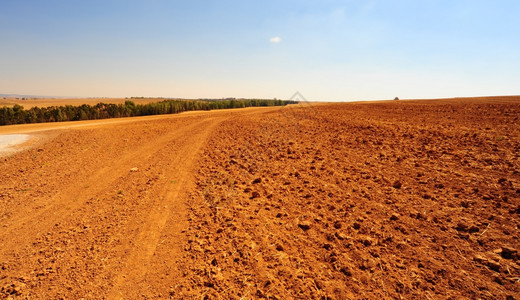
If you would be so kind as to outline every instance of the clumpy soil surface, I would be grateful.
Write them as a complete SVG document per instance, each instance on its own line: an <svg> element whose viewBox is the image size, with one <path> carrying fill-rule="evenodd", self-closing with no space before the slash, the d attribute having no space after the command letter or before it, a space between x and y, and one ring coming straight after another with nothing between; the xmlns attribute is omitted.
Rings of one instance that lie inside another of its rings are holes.
<svg viewBox="0 0 520 300"><path fill-rule="evenodd" d="M494 98L295 105L282 108L262 108L183 115L77 129L53 130L51 138L34 148L0 159L0 298L179 299L520 299L520 99L516 97Z"/></svg>

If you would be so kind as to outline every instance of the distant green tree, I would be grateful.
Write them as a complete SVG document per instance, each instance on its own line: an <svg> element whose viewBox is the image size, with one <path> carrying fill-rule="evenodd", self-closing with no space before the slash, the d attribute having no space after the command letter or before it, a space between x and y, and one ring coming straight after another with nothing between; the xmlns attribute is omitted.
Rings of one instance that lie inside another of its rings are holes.
<svg viewBox="0 0 520 300"><path fill-rule="evenodd" d="M223 100L163 100L158 102L143 104L136 104L132 101L128 100L123 104L111 104L99 103L93 106L85 104L78 106L67 105L57 107L53 106L40 108L36 106L26 111L22 106L17 104L12 107L0 107L0 125L4 125L43 122L54 122L101 119L124 117L179 113L184 111L222 109L231 108L241 108L255 106L281 106L298 102L287 100L244 99L227 98Z"/></svg>

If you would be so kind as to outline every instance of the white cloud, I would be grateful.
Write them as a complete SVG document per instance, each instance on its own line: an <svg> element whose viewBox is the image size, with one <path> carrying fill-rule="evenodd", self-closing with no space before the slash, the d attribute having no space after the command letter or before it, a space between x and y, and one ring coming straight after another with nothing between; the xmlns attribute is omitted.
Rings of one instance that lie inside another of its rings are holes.
<svg viewBox="0 0 520 300"><path fill-rule="evenodd" d="M275 37L270 38L269 42L270 41L272 43L279 43L281 42L281 38L277 36Z"/></svg>

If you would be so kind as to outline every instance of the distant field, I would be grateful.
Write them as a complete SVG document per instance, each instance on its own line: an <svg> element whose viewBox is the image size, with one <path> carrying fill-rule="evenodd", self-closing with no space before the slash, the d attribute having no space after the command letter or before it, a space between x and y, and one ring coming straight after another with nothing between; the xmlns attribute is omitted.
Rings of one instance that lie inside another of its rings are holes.
<svg viewBox="0 0 520 300"><path fill-rule="evenodd" d="M464 97L429 99L425 98L417 99L401 99L395 102L400 102L406 101L407 104L425 104L424 100L427 101L433 102L436 104L451 104L455 102L461 103L483 103L490 104L488 103L499 104L505 104L520 101L520 95L511 95L509 96L494 96L472 97ZM352 103L360 103L371 104L385 102L394 102L393 100L385 100L381 100L359 101L355 101Z"/></svg>
<svg viewBox="0 0 520 300"><path fill-rule="evenodd" d="M122 104L129 100L133 101L136 104L144 104L162 101L167 98L28 98L25 100L21 100L21 98L7 97L0 97L0 107L4 106L8 106L12 107L16 104L21 105L26 109L33 107L40 107L57 106L72 105L76 106L84 104L94 105L101 102L105 103ZM520 101L520 95L516 96L500 96L478 97L444 98L446 99L402 99L399 101L407 101L407 103L411 103L413 101L420 101L431 100L437 103L456 101L467 101L475 103L480 102L487 102L491 101L495 103L499 103L513 101ZM361 102L372 103L376 101L363 101ZM184 99L187 100L194 100L192 99ZM390 101L388 100L380 100L383 101Z"/></svg>
<svg viewBox="0 0 520 300"><path fill-rule="evenodd" d="M16 104L21 105L27 109L33 107L41 107L56 106L73 105L75 106L85 104L94 105L101 102L106 103L120 104L126 102L124 101L130 100L137 104L144 104L165 100L162 98L145 98L139 99L131 98L62 98L29 98L25 100L21 100L21 98L17 98L1 97L0 100L0 107L5 106L13 106Z"/></svg>

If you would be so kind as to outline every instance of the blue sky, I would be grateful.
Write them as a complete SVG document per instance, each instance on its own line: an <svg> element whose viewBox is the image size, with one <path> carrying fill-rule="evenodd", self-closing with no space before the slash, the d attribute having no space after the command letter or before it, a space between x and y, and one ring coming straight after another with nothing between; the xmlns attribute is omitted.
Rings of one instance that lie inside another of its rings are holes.
<svg viewBox="0 0 520 300"><path fill-rule="evenodd" d="M270 1L205 1L61 0L0 0L0 93L98 97L155 96L193 98L249 97L272 98L288 98L298 90L309 100L353 100L403 98L423 98L520 94L520 1L413 0L293 1L286 0Z"/></svg>

